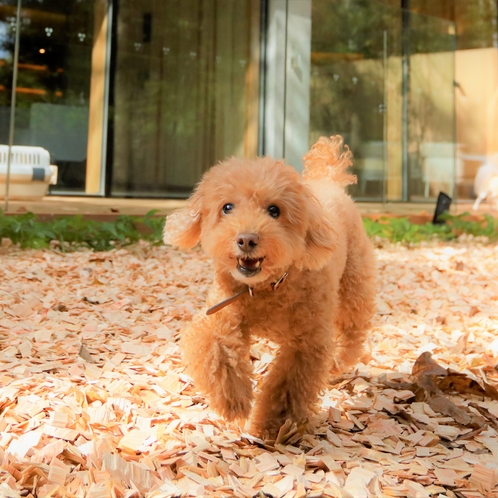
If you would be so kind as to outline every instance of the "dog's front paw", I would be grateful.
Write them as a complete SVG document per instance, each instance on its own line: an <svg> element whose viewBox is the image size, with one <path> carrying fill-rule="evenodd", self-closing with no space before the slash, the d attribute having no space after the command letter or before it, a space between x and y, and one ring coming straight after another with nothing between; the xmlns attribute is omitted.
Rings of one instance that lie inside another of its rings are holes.
<svg viewBox="0 0 498 498"><path fill-rule="evenodd" d="M239 419L247 419L251 410L253 395L251 383L249 379L241 379L234 375L226 378L224 382L216 392L211 391L210 402L210 407L228 421Z"/></svg>
<svg viewBox="0 0 498 498"><path fill-rule="evenodd" d="M228 400L212 399L210 404L212 409L222 416L225 420L229 421L238 420L236 419L244 420L248 418L251 408L251 399L241 399L232 399Z"/></svg>
<svg viewBox="0 0 498 498"><path fill-rule="evenodd" d="M295 422L288 418L283 421L283 418L279 418L264 421L252 419L250 426L249 433L264 440L272 440L277 444L288 444L290 440L294 442L301 439L304 434L310 430L311 425L309 419L304 419L299 422Z"/></svg>

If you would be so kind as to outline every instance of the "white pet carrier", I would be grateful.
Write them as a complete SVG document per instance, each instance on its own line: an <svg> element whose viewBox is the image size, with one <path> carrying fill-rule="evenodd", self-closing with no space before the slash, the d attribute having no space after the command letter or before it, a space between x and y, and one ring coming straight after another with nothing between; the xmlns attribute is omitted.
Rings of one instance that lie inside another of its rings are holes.
<svg viewBox="0 0 498 498"><path fill-rule="evenodd" d="M50 155L48 151L42 147L28 146L12 146L11 153L10 176L9 199L27 199L40 198L46 195L50 184L54 185L57 181L57 166L50 165ZM8 153L9 147L6 145L0 145L0 198L4 198L6 190Z"/></svg>

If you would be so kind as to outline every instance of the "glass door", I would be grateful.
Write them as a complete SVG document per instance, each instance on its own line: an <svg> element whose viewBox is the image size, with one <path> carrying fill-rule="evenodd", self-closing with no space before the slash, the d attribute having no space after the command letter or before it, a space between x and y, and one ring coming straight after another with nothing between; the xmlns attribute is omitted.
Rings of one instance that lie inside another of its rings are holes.
<svg viewBox="0 0 498 498"><path fill-rule="evenodd" d="M21 0L19 51L17 69L15 120L13 145L44 147L49 152L52 164L58 166L58 183L50 188L52 192L82 194L86 193L97 194L104 192L102 178L104 167L103 157L106 102L105 87L106 75L108 4L106 0ZM0 144L8 144L11 98L14 64L15 35L17 0L4 0L0 6Z"/></svg>
<svg viewBox="0 0 498 498"><path fill-rule="evenodd" d="M412 201L433 202L441 191L453 198L456 194L455 184L462 176L462 165L461 152L456 140L455 87L455 31L453 22L418 14L409 13L404 29L409 51L409 77L406 97L406 157L404 199Z"/></svg>
<svg viewBox="0 0 498 498"><path fill-rule="evenodd" d="M204 171L217 162L231 156L255 156L257 152L259 100L259 0L152 0L145 2L120 0L115 40L116 68L113 89L114 100L112 150L112 196L188 196Z"/></svg>
<svg viewBox="0 0 498 498"><path fill-rule="evenodd" d="M309 143L313 143L322 135L340 134L351 149L355 158L353 169L359 182L349 188L351 194L364 200L381 201L384 195L386 169L386 70L388 32L397 19L396 11L369 1L348 1L314 0L312 4L312 15Z"/></svg>

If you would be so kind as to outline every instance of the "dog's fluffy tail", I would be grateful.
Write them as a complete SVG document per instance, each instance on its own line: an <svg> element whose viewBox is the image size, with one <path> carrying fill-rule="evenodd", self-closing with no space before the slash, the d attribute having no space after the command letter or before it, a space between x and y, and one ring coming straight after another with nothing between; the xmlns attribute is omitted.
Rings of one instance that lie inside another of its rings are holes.
<svg viewBox="0 0 498 498"><path fill-rule="evenodd" d="M328 179L344 187L350 184L356 183L356 176L348 173L348 169L352 164L352 154L348 146L343 144L343 138L338 135L329 138L321 137L312 147L308 153L304 156L303 160L305 168L303 175L306 179Z"/></svg>

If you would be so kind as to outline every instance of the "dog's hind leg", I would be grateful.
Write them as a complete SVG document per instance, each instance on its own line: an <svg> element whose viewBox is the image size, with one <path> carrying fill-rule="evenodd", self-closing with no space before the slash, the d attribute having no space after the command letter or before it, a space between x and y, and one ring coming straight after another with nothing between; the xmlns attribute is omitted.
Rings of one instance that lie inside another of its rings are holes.
<svg viewBox="0 0 498 498"><path fill-rule="evenodd" d="M243 334L239 327L238 319L222 311L215 315L209 316L197 315L182 335L182 346L187 372L193 379L197 388L209 396L211 408L228 420L248 418L253 396L251 378L252 368L249 356L249 337Z"/></svg>
<svg viewBox="0 0 498 498"><path fill-rule="evenodd" d="M482 201L486 199L488 193L486 192L482 193L481 192L475 201L473 206L473 210L478 210L479 205Z"/></svg>
<svg viewBox="0 0 498 498"><path fill-rule="evenodd" d="M362 233L349 243L349 250L345 269L340 281L339 292L339 304L336 317L335 330L335 349L334 354L335 366L334 370L340 371L352 365L362 357L365 337L375 311L375 299L376 293L375 284L376 266L373 249L366 236Z"/></svg>

